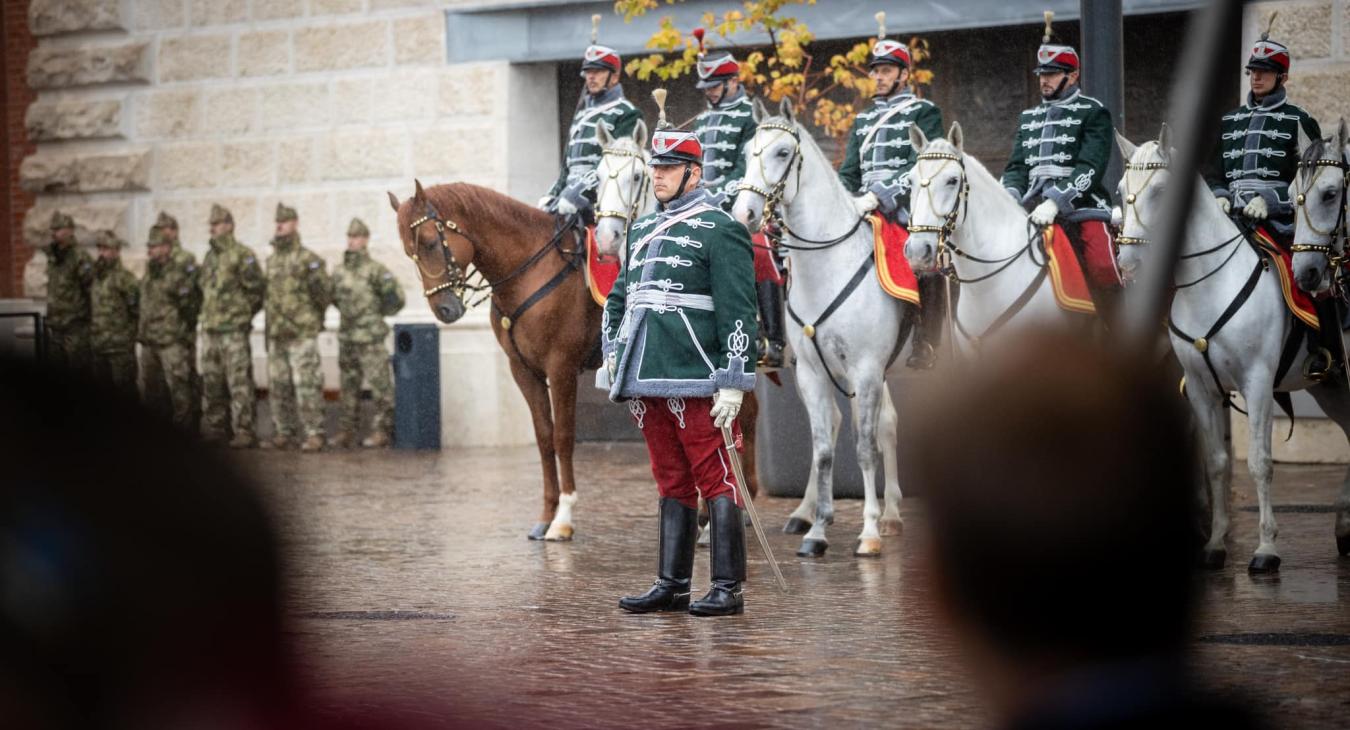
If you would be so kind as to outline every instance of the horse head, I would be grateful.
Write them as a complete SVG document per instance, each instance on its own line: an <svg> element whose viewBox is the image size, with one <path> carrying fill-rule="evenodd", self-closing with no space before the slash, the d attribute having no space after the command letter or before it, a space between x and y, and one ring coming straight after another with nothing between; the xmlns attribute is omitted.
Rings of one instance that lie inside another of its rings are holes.
<svg viewBox="0 0 1350 730"><path fill-rule="evenodd" d="M790 100L785 97L781 103L779 116L769 116L761 102L757 98L753 107L753 117L758 126L753 137L745 148L745 173L741 180L732 213L735 218L753 232L759 230L774 205L791 203L799 185L788 184L794 170L800 176L803 129L796 120Z"/></svg>
<svg viewBox="0 0 1350 730"><path fill-rule="evenodd" d="M1319 294L1331 287L1333 267L1329 264L1334 260L1343 260L1345 254L1347 213L1350 208L1350 194L1346 191L1350 183L1350 136L1345 119L1341 119L1337 135L1313 142L1302 154L1297 177L1290 191L1296 210L1292 266L1295 279L1299 287L1312 294Z"/></svg>
<svg viewBox="0 0 1350 730"><path fill-rule="evenodd" d="M390 203L397 214L399 233L405 254L416 264L427 302L437 319L444 323L452 323L462 317L467 308L465 297L468 288L468 266L473 262L475 254L474 243L457 223L449 217L455 212L448 209L448 196L436 195L438 188L433 187L430 196L416 180L414 197L400 203L392 192L388 193Z"/></svg>
<svg viewBox="0 0 1350 730"><path fill-rule="evenodd" d="M939 249L962 222L969 191L963 147L963 132L958 122L953 122L946 138L930 140L916 125L909 128L911 146L918 153L914 165L907 174L910 180L909 237L905 246L905 256L915 271L931 271L937 268Z"/></svg>
<svg viewBox="0 0 1350 730"><path fill-rule="evenodd" d="M652 209L654 202L648 165L649 155L645 148L647 129L644 122L638 121L632 136L614 138L603 125L597 125L597 139L603 150L601 159L596 169L599 185L597 194L595 238L600 255L611 256L618 254L626 237L629 223Z"/></svg>
<svg viewBox="0 0 1350 730"><path fill-rule="evenodd" d="M1149 233L1162 206L1170 176L1169 166L1172 153L1169 127L1164 123L1157 141L1152 140L1137 146L1117 132L1116 141L1125 162L1123 174L1119 184L1119 193L1121 201L1121 231L1116 240L1118 246L1117 261L1122 277L1127 283L1132 280L1143 260L1145 246L1149 243Z"/></svg>

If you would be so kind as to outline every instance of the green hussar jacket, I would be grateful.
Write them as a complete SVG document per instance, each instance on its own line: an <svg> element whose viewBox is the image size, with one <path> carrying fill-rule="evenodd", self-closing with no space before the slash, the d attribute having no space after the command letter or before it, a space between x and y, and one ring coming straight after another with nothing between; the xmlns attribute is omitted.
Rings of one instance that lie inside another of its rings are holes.
<svg viewBox="0 0 1350 730"><path fill-rule="evenodd" d="M372 259L367 251L347 251L344 255L344 264L333 273L333 302L341 314L340 341L356 343L369 343L382 342L390 330L383 317L394 315L403 308L405 301L402 287L386 267Z"/></svg>
<svg viewBox="0 0 1350 730"><path fill-rule="evenodd" d="M1021 113L1013 148L1001 179L1003 185L1027 206L1045 199L1054 200L1062 213L1085 208L1110 209L1110 199L1103 182L1113 143L1113 125L1110 113L1100 101L1082 94L1080 89L1074 88L1061 99L1042 103Z"/></svg>
<svg viewBox="0 0 1350 730"><path fill-rule="evenodd" d="M610 398L616 401L640 397L709 397L721 388L754 389L757 330L752 248L746 228L719 208L713 206L701 186L667 205L665 209L636 220L630 228L624 267L608 298L602 319L602 346L611 377Z"/></svg>
<svg viewBox="0 0 1350 730"><path fill-rule="evenodd" d="M90 290L91 308L91 348L94 353L116 353L134 349L139 315L139 285L134 275L124 267L119 259L110 260L100 259L95 265L95 277Z"/></svg>
<svg viewBox="0 0 1350 730"><path fill-rule="evenodd" d="M754 136L757 126L753 118L752 102L742 89L738 89L736 96L706 109L697 116L691 129L698 138L703 148L703 184L712 196L723 198L721 206L729 210L734 201L737 187L745 172L744 148Z"/></svg>
<svg viewBox="0 0 1350 730"><path fill-rule="evenodd" d="M89 291L94 275L94 262L87 252L74 243L66 247L62 247L53 242L43 249L47 259L47 309L46 316L48 325L57 330L90 322L90 296Z"/></svg>
<svg viewBox="0 0 1350 730"><path fill-rule="evenodd" d="M250 332L252 317L262 308L266 284L261 268L253 251L236 240L231 233L210 239L210 249L204 258L200 274L202 297L200 319L202 331L217 334Z"/></svg>
<svg viewBox="0 0 1350 730"><path fill-rule="evenodd" d="M145 275L141 281L140 302L139 341L144 344L159 347L193 342L196 323L201 304L201 291L198 279L199 272L193 255L176 247L164 261L148 260Z"/></svg>
<svg viewBox="0 0 1350 730"><path fill-rule="evenodd" d="M299 234L275 238L271 242L275 252L267 260L266 334L269 339L306 339L314 337L322 330L324 312L330 302L332 289L324 262L318 255L301 245Z"/></svg>
<svg viewBox="0 0 1350 730"><path fill-rule="evenodd" d="M911 93L902 93L895 96L874 100L873 108L857 113L848 134L844 157L838 176L848 191L862 194L874 183L880 182L888 187L900 186L900 194L896 199L900 209L907 209L909 179L905 175L914 165L917 151L913 149L909 136L910 126L916 126L931 140L944 135L942 114L939 108L930 101L918 98Z"/></svg>
<svg viewBox="0 0 1350 730"><path fill-rule="evenodd" d="M1282 88L1256 103L1249 92L1248 103L1222 116L1220 145L1215 159L1207 171L1207 182L1216 196L1230 199L1235 209L1240 209L1258 195L1266 200L1270 219L1286 225L1292 224L1293 210L1288 187L1296 175L1301 152L1313 141L1322 138L1320 126L1305 110L1287 101L1286 90Z"/></svg>
<svg viewBox="0 0 1350 730"><path fill-rule="evenodd" d="M586 95L573 117L564 154L563 166L558 178L548 194L556 197L567 187L574 186L593 198L597 182L594 172L601 158L602 150L596 135L597 125L603 124L612 136L630 136L641 117L640 111L623 96L622 84L618 84L597 97Z"/></svg>

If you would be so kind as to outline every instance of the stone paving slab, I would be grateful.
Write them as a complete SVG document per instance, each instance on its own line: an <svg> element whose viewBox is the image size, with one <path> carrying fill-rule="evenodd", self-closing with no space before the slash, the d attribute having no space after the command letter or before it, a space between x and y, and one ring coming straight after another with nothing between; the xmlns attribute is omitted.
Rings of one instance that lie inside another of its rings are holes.
<svg viewBox="0 0 1350 730"><path fill-rule="evenodd" d="M524 540L540 509L539 468L534 448L438 452L250 453L242 458L271 494L288 558L288 604L305 671L321 706L375 708L434 723L453 718L502 727L678 727L977 727L988 720L925 600L922 561L923 501L904 502L905 534L887 538L881 559L856 559L849 553L861 520L861 501L841 501L828 556L817 562L794 557L799 538L777 532L796 500L761 497L757 502L793 594L779 595L755 546L751 546L746 616L713 620L678 615L628 616L617 610L616 598L649 584L655 564L655 496L641 443L583 444L577 452L581 485L574 543L540 543ZM1311 510L1279 513L1283 568L1278 577L1250 577L1245 569L1256 535L1255 499L1244 469L1235 477L1233 541L1228 569L1203 577L1207 601L1195 657L1204 678L1217 689L1251 699L1282 727L1344 727L1350 713L1350 560L1336 557L1331 512ZM1275 492L1277 505L1329 506L1344 467L1278 466ZM1148 574L1120 576L1137 583L1141 600L1148 600ZM695 586L707 584L706 552L699 555Z"/></svg>

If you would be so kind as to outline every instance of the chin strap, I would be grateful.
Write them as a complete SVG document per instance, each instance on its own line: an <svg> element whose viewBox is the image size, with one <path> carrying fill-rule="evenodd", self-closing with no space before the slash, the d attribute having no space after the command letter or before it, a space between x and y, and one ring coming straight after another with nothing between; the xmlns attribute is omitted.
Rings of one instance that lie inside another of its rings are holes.
<svg viewBox="0 0 1350 730"><path fill-rule="evenodd" d="M674 200L678 199L685 194L688 182L691 175L693 163L686 162L684 168L684 172L679 186L676 193L671 199Z"/></svg>

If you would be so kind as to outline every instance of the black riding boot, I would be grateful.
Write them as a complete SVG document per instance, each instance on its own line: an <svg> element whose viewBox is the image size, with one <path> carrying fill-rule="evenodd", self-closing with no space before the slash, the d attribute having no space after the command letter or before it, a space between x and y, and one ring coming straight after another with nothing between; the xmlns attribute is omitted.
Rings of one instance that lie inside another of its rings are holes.
<svg viewBox="0 0 1350 730"><path fill-rule="evenodd" d="M740 510L731 496L717 497L709 503L711 540L710 553L712 584L708 593L701 599L690 604L689 613L700 616L717 616L741 614L743 610L743 598L741 584L746 578L746 561L744 527Z"/></svg>
<svg viewBox="0 0 1350 730"><path fill-rule="evenodd" d="M936 364L936 350L941 345L943 331L945 327L946 303L943 277L939 274L923 274L918 277L918 287L921 301L920 320L912 335L912 352L905 365L912 369L931 369Z"/></svg>
<svg viewBox="0 0 1350 730"><path fill-rule="evenodd" d="M672 498L661 498L659 510L659 554L658 578L643 595L623 597L619 601L620 608L634 613L686 611L690 604L690 588L697 531L697 510L689 508Z"/></svg>
<svg viewBox="0 0 1350 730"><path fill-rule="evenodd" d="M1098 316L1108 331L1114 333L1123 331L1124 323L1124 289L1117 287L1112 288L1092 289L1092 295Z"/></svg>
<svg viewBox="0 0 1350 730"><path fill-rule="evenodd" d="M759 367L777 368L782 366L784 351L783 304L782 287L771 281L763 281L756 284L760 323L761 346Z"/></svg>

